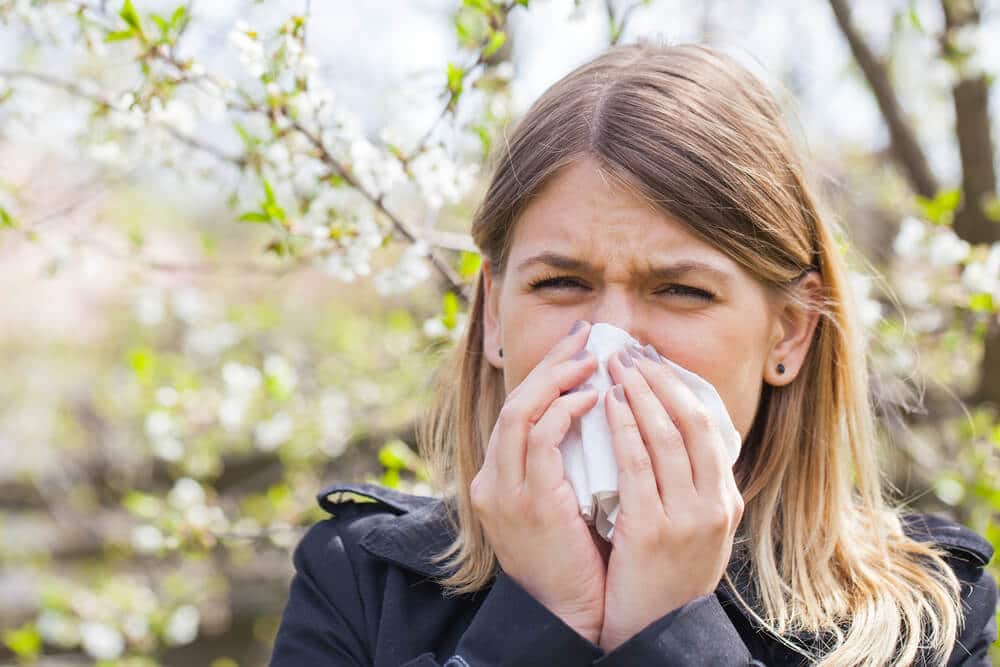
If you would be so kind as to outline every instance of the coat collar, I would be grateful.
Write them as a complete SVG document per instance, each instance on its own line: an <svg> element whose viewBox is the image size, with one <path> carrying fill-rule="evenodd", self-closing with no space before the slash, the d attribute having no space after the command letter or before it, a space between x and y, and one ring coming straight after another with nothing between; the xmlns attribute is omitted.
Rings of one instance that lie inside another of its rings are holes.
<svg viewBox="0 0 1000 667"><path fill-rule="evenodd" d="M409 494L366 482L329 485L316 497L324 509L333 512L339 494L350 493L387 506L397 515L392 521L380 522L365 533L360 541L361 546L375 557L428 577L439 577L448 573L444 567L433 562L432 555L443 551L455 539L455 530L448 518L448 504L445 499ZM993 555L993 547L979 534L951 520L926 514L908 514L903 516L903 527L907 534L918 540L936 542L961 558L970 559L978 565L986 565ZM735 544L727 570L739 594L755 609L760 609L749 574L749 564L744 547ZM723 579L716 591L725 605L727 599L750 618Z"/></svg>

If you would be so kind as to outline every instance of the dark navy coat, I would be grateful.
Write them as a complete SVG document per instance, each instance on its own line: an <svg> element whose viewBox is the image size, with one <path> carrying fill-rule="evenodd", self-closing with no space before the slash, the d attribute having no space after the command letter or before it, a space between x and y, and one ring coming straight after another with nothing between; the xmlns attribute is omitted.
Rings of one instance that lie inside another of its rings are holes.
<svg viewBox="0 0 1000 667"><path fill-rule="evenodd" d="M529 667L592 665L606 667L675 665L778 666L806 664L802 656L789 650L751 621L723 581L714 593L699 597L655 621L609 653L578 634L499 569L491 586L474 594L447 598L430 578L443 572L428 557L448 544L453 536L442 514L443 503L439 499L408 494L367 483L333 484L318 494L319 504L333 515L309 528L293 555L295 571L271 659L271 667L356 666L393 667L479 667L505 665ZM994 551L982 536L950 520L922 513L906 516L906 533L924 541L932 540L948 549L948 561L961 582L965 623L947 665L989 666L988 649L996 637L997 584L984 568ZM741 575L746 561L735 547L728 570L741 594L753 604L752 589ZM359 495L362 502L336 497L344 491ZM799 644L817 639L799 635Z"/></svg>

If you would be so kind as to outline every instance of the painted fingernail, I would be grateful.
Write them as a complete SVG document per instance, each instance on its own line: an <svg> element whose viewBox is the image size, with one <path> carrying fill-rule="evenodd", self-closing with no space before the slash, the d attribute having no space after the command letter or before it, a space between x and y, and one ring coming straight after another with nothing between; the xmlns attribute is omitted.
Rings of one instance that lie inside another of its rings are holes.
<svg viewBox="0 0 1000 667"><path fill-rule="evenodd" d="M634 362L631 357L626 347L626 349L621 350L618 354L619 359L624 366L628 367L634 367Z"/></svg>
<svg viewBox="0 0 1000 667"><path fill-rule="evenodd" d="M646 346L642 348L644 354L651 359L658 363L664 363L656 351L651 344L647 344Z"/></svg>
<svg viewBox="0 0 1000 667"><path fill-rule="evenodd" d="M584 348L575 353L571 358L573 360L582 360L588 357L592 353L588 349Z"/></svg>
<svg viewBox="0 0 1000 667"><path fill-rule="evenodd" d="M619 384L615 384L612 389L613 396L619 401L623 403L625 402L625 398L623 386Z"/></svg>
<svg viewBox="0 0 1000 667"><path fill-rule="evenodd" d="M572 335L581 329L585 323L585 321L581 319L575 321L569 332L566 336Z"/></svg>

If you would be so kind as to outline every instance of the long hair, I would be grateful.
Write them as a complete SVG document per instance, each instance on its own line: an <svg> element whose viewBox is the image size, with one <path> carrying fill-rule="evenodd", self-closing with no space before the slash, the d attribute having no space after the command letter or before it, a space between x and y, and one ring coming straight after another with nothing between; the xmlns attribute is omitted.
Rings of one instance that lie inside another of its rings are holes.
<svg viewBox="0 0 1000 667"><path fill-rule="evenodd" d="M584 157L596 158L603 172L735 260L772 294L796 299L795 280L805 270L819 270L824 285L819 299L798 302L816 309L820 315L803 368L789 385L764 387L753 425L733 471L746 507L734 547L745 550L756 603L735 594L753 617L780 641L824 666L911 664L924 649L935 662L945 663L961 625L958 581L937 547L905 536L900 517L904 509L885 494L877 459L878 437L874 407L870 400L865 342L836 223L821 214L779 107L766 86L732 57L703 44L664 45L642 42L613 48L557 81L534 103L490 156L491 181L472 222L472 239L502 278L516 221L532 197L564 167ZM483 463L485 449L505 397L502 372L489 364L483 355L484 289L480 272L463 337L437 371L434 403L418 431L418 445L430 468L434 487L453 493L450 515L457 537L437 559L450 567L440 582L449 596L477 591L490 583L497 560L470 505L469 485ZM793 633L813 633L822 640L806 646L792 640ZM724 580L736 591L728 572Z"/></svg>

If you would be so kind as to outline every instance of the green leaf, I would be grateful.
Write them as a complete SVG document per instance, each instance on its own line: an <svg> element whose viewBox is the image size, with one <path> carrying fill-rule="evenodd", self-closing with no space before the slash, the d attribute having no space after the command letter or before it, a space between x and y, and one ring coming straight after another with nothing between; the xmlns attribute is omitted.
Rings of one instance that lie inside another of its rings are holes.
<svg viewBox="0 0 1000 667"><path fill-rule="evenodd" d="M923 34L925 32L924 28L921 22L915 5L911 5L908 13L909 19L914 28Z"/></svg>
<svg viewBox="0 0 1000 667"><path fill-rule="evenodd" d="M153 351L148 348L134 348L128 352L128 363L137 377L141 380L147 381L151 379L155 364L155 357Z"/></svg>
<svg viewBox="0 0 1000 667"><path fill-rule="evenodd" d="M29 622L19 628L11 630L5 630L3 634L3 642L12 652L20 658L33 660L39 655L42 644L42 639L40 634L34 624Z"/></svg>
<svg viewBox="0 0 1000 667"><path fill-rule="evenodd" d="M457 324L457 317L459 310L459 305L457 296L453 292L449 291L443 295L443 308L442 321L448 329L453 329Z"/></svg>
<svg viewBox="0 0 1000 667"><path fill-rule="evenodd" d="M170 28L177 28L186 17L187 8L183 5L176 8L171 17L170 22Z"/></svg>
<svg viewBox="0 0 1000 667"><path fill-rule="evenodd" d="M241 222L262 223L266 223L270 222L271 218L262 212L253 211L242 214L237 220Z"/></svg>
<svg viewBox="0 0 1000 667"><path fill-rule="evenodd" d="M286 213L283 208L275 204L265 202L263 209L268 216L270 220L284 221L286 218Z"/></svg>
<svg viewBox="0 0 1000 667"><path fill-rule="evenodd" d="M109 32L105 37L104 42L108 43L113 42L125 41L133 39L136 33L133 28L128 30L114 31Z"/></svg>
<svg viewBox="0 0 1000 667"><path fill-rule="evenodd" d="M992 296L990 293L976 293L969 297L969 309L976 312L991 312L994 310Z"/></svg>
<svg viewBox="0 0 1000 667"><path fill-rule="evenodd" d="M480 268L482 261L482 256L478 253L466 251L461 251L459 259L458 271L463 278L467 278L475 274Z"/></svg>
<svg viewBox="0 0 1000 667"><path fill-rule="evenodd" d="M463 6L468 8L475 9L480 11L487 12L491 11L490 3L486 0L463 0Z"/></svg>
<svg viewBox="0 0 1000 667"><path fill-rule="evenodd" d="M400 477L399 470L395 468L389 468L384 473L380 481L381 485L388 488L396 489L399 487Z"/></svg>
<svg viewBox="0 0 1000 667"><path fill-rule="evenodd" d="M265 203L273 205L277 204L273 189L271 185L267 179L263 179L262 183L265 193Z"/></svg>
<svg viewBox="0 0 1000 667"><path fill-rule="evenodd" d="M124 0L123 6L119 12L119 15L141 38L144 37L140 17L133 5L132 0Z"/></svg>
<svg viewBox="0 0 1000 667"><path fill-rule="evenodd" d="M250 134L242 124L238 122L234 122L234 127L248 148L252 149L259 143L259 139Z"/></svg>
<svg viewBox="0 0 1000 667"><path fill-rule="evenodd" d="M464 69L450 62L448 64L447 72L448 90L454 95L460 94L462 90L462 83L465 73Z"/></svg>
<svg viewBox="0 0 1000 667"><path fill-rule="evenodd" d="M0 228L18 228L20 226L16 220L7 210L0 206Z"/></svg>
<svg viewBox="0 0 1000 667"><path fill-rule="evenodd" d="M155 13L151 13L150 17L157 25L160 28L161 34L164 38L168 34L170 26L167 20L163 17Z"/></svg>
<svg viewBox="0 0 1000 667"><path fill-rule="evenodd" d="M937 225L950 225L953 219L954 213L961 201L961 192L957 189L940 190L932 200L918 195L915 200L924 218Z"/></svg>
<svg viewBox="0 0 1000 667"><path fill-rule="evenodd" d="M122 505L127 511L136 516L144 519L151 520L156 519L163 511L163 503L161 499L153 495L137 491L129 491L122 500Z"/></svg>
<svg viewBox="0 0 1000 667"><path fill-rule="evenodd" d="M506 41L506 35L504 31L495 31L492 35L487 45L483 51L483 56L488 58L494 54Z"/></svg>
<svg viewBox="0 0 1000 667"><path fill-rule="evenodd" d="M529 4L529 0L515 0L515 4L520 5L526 8L528 8Z"/></svg>
<svg viewBox="0 0 1000 667"><path fill-rule="evenodd" d="M395 448L390 445L385 445L380 450L378 455L380 464L386 468L393 469L406 468L406 460Z"/></svg>

